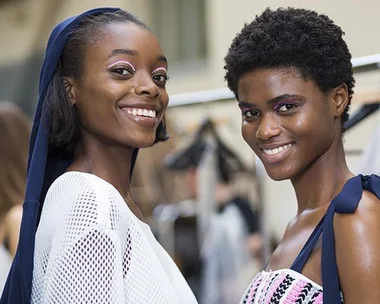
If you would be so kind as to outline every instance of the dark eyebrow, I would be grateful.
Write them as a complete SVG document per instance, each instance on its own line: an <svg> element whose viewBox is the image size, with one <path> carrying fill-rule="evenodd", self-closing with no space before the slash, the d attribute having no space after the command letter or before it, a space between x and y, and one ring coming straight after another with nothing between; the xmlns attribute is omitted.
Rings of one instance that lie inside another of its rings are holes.
<svg viewBox="0 0 380 304"><path fill-rule="evenodd" d="M163 55L158 55L157 58L157 60L161 61L167 64L167 58Z"/></svg>
<svg viewBox="0 0 380 304"><path fill-rule="evenodd" d="M287 99L294 99L301 100L304 98L300 95L294 94L284 94L280 95L268 100L267 101L268 104L273 104L277 103L282 100ZM255 105L256 104L244 101L239 101L239 103L238 103L240 107L251 107Z"/></svg>
<svg viewBox="0 0 380 304"><path fill-rule="evenodd" d="M137 54L137 52L133 50L127 49L114 49L109 56L109 58L117 55L129 55L136 56Z"/></svg>
<svg viewBox="0 0 380 304"><path fill-rule="evenodd" d="M295 99L300 100L298 99L303 99L303 97L299 95L295 94L283 94L278 96L277 96L274 98L267 101L268 104L274 104L282 100L291 99Z"/></svg>
<svg viewBox="0 0 380 304"><path fill-rule="evenodd" d="M130 55L134 56L138 55L138 52L134 50L126 49L113 49L111 53L108 58L118 55ZM167 58L163 55L158 55L157 58L157 60L161 61L167 64Z"/></svg>

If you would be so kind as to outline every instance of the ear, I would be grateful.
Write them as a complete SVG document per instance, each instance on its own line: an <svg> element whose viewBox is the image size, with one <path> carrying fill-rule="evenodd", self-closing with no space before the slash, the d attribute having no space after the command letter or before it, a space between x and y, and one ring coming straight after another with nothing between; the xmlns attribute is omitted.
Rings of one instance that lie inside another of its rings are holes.
<svg viewBox="0 0 380 304"><path fill-rule="evenodd" d="M74 81L72 78L68 77L64 77L63 83L64 85L65 92L70 101L72 105L75 105L76 101L75 94L75 90Z"/></svg>
<svg viewBox="0 0 380 304"><path fill-rule="evenodd" d="M343 116L342 115L345 110L347 106L349 101L349 97L347 85L345 83L337 87L332 90L332 99L333 113L335 117L338 117Z"/></svg>

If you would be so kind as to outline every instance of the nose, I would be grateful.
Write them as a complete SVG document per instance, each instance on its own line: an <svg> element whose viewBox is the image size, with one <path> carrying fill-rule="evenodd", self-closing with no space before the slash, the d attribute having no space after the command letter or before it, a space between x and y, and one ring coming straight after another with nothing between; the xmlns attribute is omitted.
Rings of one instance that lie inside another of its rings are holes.
<svg viewBox="0 0 380 304"><path fill-rule="evenodd" d="M137 82L134 89L135 89L135 93L138 95L146 95L147 97L154 98L158 98L161 94L159 87L157 86L153 80L151 75L146 75L149 73L145 73L140 75L140 77L135 77L137 78Z"/></svg>
<svg viewBox="0 0 380 304"><path fill-rule="evenodd" d="M275 137L281 134L282 132L282 128L279 121L275 116L274 118L272 113L267 113L269 114L263 114L263 115L259 124L259 126L256 132L256 138L263 140L268 140L273 137Z"/></svg>

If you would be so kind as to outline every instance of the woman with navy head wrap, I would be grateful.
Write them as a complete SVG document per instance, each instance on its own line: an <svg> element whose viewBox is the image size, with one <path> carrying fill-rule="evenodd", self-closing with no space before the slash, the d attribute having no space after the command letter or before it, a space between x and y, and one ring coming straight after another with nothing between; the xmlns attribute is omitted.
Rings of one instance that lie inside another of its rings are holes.
<svg viewBox="0 0 380 304"><path fill-rule="evenodd" d="M39 97L30 143L27 186L18 248L0 303L196 303L196 299L173 261L155 239L148 225L144 223L140 211L130 196L130 179L138 149L148 147L167 138L164 122L164 115L169 99L165 87L167 79L167 61L156 38L143 23L130 14L117 8L98 8L68 19L56 26L49 39L40 78Z"/></svg>

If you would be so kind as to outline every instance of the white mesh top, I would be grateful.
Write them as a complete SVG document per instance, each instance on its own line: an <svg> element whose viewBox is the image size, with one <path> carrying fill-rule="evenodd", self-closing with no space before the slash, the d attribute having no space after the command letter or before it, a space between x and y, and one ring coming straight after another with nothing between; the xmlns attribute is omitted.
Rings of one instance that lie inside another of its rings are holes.
<svg viewBox="0 0 380 304"><path fill-rule="evenodd" d="M150 303L167 304L176 303L191 304L197 302L184 278L171 258L156 240L148 225L139 220L130 210L120 194L112 185L92 174L76 172L67 172L58 178L51 186L46 197L39 225L37 229L32 292L32 303L54 303L58 304L79 303L141 304Z"/></svg>

